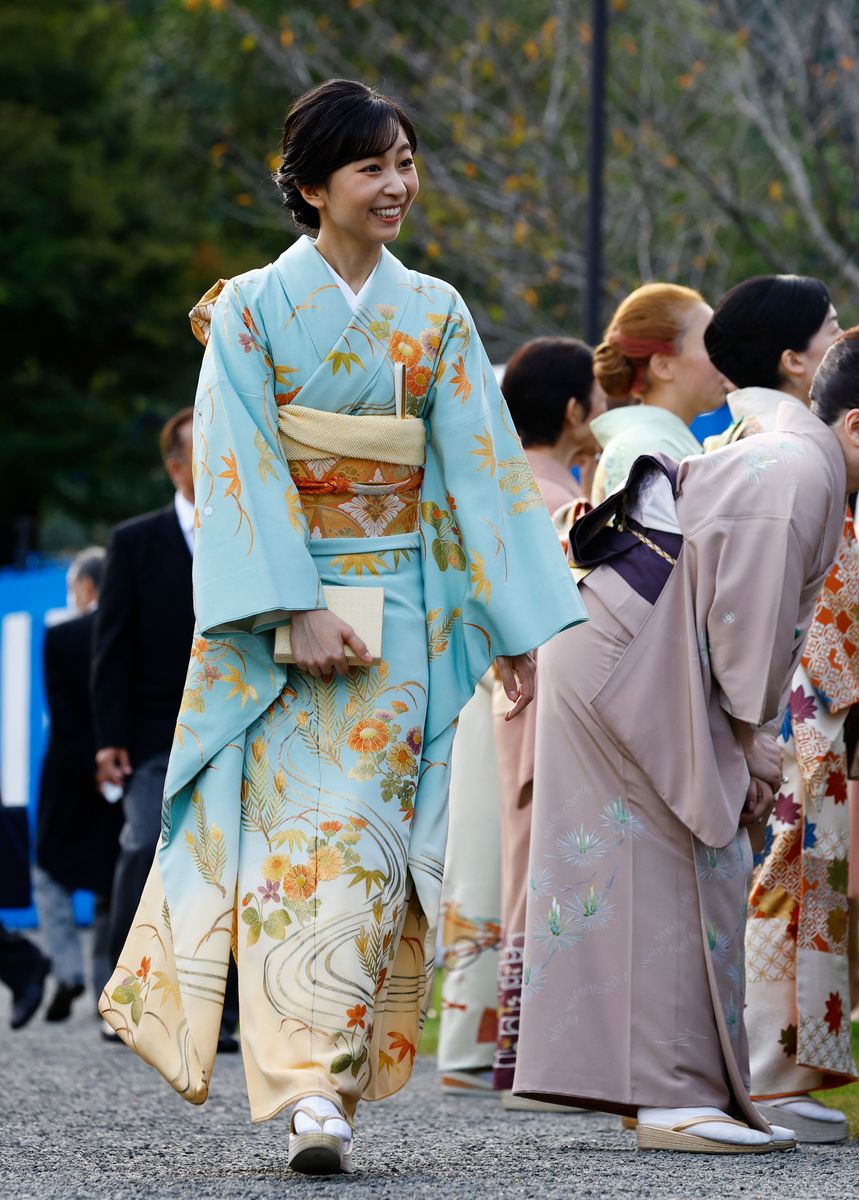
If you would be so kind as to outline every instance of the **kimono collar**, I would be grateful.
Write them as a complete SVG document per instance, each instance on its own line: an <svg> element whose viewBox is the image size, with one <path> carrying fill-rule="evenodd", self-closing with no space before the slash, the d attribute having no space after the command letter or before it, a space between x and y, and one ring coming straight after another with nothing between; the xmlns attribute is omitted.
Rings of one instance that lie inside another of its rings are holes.
<svg viewBox="0 0 859 1200"><path fill-rule="evenodd" d="M846 495L846 470L841 445L833 430L811 412L804 404L788 398L779 406L776 422L776 431L796 434L805 441L814 443L823 453L833 470L835 477L835 484L839 493L839 503L841 497Z"/></svg>
<svg viewBox="0 0 859 1200"><path fill-rule="evenodd" d="M574 478L570 471L553 456L549 447L536 446L525 448L525 454L532 472L537 480L545 479L567 490L574 499L578 491Z"/></svg>
<svg viewBox="0 0 859 1200"><path fill-rule="evenodd" d="M700 452L700 447L686 424L675 414L663 408L653 405L636 404L613 409L593 419L590 423L590 429L598 443L603 449L616 437L631 430L640 431L648 440L648 444L661 437L668 436L686 438L690 443L690 453Z"/></svg>
<svg viewBox="0 0 859 1200"><path fill-rule="evenodd" d="M295 312L299 314L321 358L326 355L343 329L362 313L367 317L380 302L391 306L394 298L404 306L409 296L407 290L397 295L394 289L408 282L408 271L384 246L379 262L369 281L369 286L355 314L345 299L326 262L319 253L310 238L302 236L279 257L272 265ZM313 305L313 297L326 290L325 305Z"/></svg>
<svg viewBox="0 0 859 1200"><path fill-rule="evenodd" d="M727 396L727 402L734 422L749 418L767 421L772 425L775 421L780 406L784 403L805 408L801 401L787 393L779 390L761 387L749 387L734 391Z"/></svg>

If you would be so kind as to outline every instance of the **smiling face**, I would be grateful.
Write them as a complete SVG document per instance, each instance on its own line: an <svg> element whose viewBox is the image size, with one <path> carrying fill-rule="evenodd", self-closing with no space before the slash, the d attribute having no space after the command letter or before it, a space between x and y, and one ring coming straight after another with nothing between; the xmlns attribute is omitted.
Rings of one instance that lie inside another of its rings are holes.
<svg viewBox="0 0 859 1200"><path fill-rule="evenodd" d="M301 188L302 195L319 213L321 238L366 247L383 245L396 239L405 216L419 190L418 177L410 144L403 128L399 128L391 149L379 155L349 163L333 172L323 185Z"/></svg>

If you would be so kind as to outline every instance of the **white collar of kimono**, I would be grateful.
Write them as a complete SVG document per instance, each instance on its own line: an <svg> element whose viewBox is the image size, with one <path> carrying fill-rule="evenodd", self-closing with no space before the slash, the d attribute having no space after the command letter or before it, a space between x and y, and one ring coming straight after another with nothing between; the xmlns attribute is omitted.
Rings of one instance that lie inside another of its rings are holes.
<svg viewBox="0 0 859 1200"><path fill-rule="evenodd" d="M700 447L686 424L675 414L663 408L653 405L634 404L613 409L593 419L590 423L590 430L600 446L604 449L611 440L632 430L639 431L650 441L650 437L671 436L689 442L689 453L700 453Z"/></svg>
<svg viewBox="0 0 859 1200"><path fill-rule="evenodd" d="M353 313L355 312L366 296L371 286L379 266L379 261L371 272L358 292L354 292L350 285L341 277L321 254L316 250L319 257L338 286L343 296Z"/></svg>
<svg viewBox="0 0 859 1200"><path fill-rule="evenodd" d="M734 391L727 396L727 401L734 422L746 418L767 418L773 423L782 403L796 404L806 408L796 397L779 390L761 387L749 387Z"/></svg>

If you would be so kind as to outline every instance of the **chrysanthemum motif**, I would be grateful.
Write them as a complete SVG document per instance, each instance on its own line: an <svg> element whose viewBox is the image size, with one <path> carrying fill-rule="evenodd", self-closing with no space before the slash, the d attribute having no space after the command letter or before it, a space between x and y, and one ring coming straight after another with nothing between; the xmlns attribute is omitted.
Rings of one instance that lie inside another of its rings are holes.
<svg viewBox="0 0 859 1200"><path fill-rule="evenodd" d="M395 362L402 363L409 367L417 364L421 359L423 353L420 343L414 338L402 331L396 330L391 334L389 341L389 354Z"/></svg>
<svg viewBox="0 0 859 1200"><path fill-rule="evenodd" d="M564 833L559 839L561 850L561 857L567 862L575 866L580 867L597 862L605 856L607 849L605 839L595 832L586 831L583 824L578 829Z"/></svg>
<svg viewBox="0 0 859 1200"><path fill-rule="evenodd" d="M415 756L420 756L422 749L423 736L422 731L419 727L412 727L406 735L406 743L409 747Z"/></svg>
<svg viewBox="0 0 859 1200"><path fill-rule="evenodd" d="M417 762L406 742L398 742L389 748L386 755L386 762L394 773L401 776L413 776L417 774Z"/></svg>
<svg viewBox="0 0 859 1200"><path fill-rule="evenodd" d="M602 819L604 824L614 833L620 835L622 839L628 835L633 838L638 838L645 829L643 822L638 818L633 816L623 798L618 796L614 801L604 806Z"/></svg>
<svg viewBox="0 0 859 1200"><path fill-rule="evenodd" d="M291 866L291 861L288 855L276 852L268 855L263 861L261 869L262 878L268 881L280 881Z"/></svg>
<svg viewBox="0 0 859 1200"><path fill-rule="evenodd" d="M567 902L570 919L576 923L582 930L600 928L608 924L613 915L614 907L605 897L597 892L593 884L584 894L575 896L573 900Z"/></svg>
<svg viewBox="0 0 859 1200"><path fill-rule="evenodd" d="M543 868L537 873L532 873L529 878L528 887L531 896L536 899L541 898L548 894L552 883L552 874L549 868Z"/></svg>
<svg viewBox="0 0 859 1200"><path fill-rule="evenodd" d="M320 845L312 856L309 864L311 869L315 874L318 881L324 882L336 879L342 872L345 865L343 857L339 850L330 845Z"/></svg>
<svg viewBox="0 0 859 1200"><path fill-rule="evenodd" d="M426 357L431 359L435 357L441 345L442 337L441 329L436 327L426 329L420 333L418 340L421 347Z"/></svg>
<svg viewBox="0 0 859 1200"><path fill-rule="evenodd" d="M384 722L375 718L366 718L354 726L347 739L347 744L350 749L362 754L368 754L384 749L389 739L388 729Z"/></svg>
<svg viewBox="0 0 859 1200"><path fill-rule="evenodd" d="M352 517L368 537L383 536L391 524L406 506L396 495L390 493L379 495L356 495L350 502L340 505L340 510Z"/></svg>
<svg viewBox="0 0 859 1200"><path fill-rule="evenodd" d="M714 962L720 964L725 960L733 944L733 938L727 934L721 932L713 922L706 922L707 945Z"/></svg>
<svg viewBox="0 0 859 1200"><path fill-rule="evenodd" d="M299 864L289 869L286 873L283 880L283 892L284 898L292 900L302 900L307 899L315 892L317 884L315 872L310 864Z"/></svg>

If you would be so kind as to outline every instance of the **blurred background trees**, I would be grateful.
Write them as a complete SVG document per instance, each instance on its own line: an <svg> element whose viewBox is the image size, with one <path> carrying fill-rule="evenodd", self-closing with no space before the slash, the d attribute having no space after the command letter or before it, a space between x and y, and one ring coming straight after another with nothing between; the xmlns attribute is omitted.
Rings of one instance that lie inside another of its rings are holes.
<svg viewBox="0 0 859 1200"><path fill-rule="evenodd" d="M116 520L168 499L154 443L161 419L192 400L200 353L187 324L186 310L212 281L272 259L296 236L271 184L283 114L293 96L329 75L360 78L400 96L418 119L422 192L396 250L408 264L451 280L465 295L495 360L530 335L581 331L585 212L585 140L589 84L590 4L585 0L430 0L415 6L396 0L248 0L6 0L0 19L0 299L3 336L0 459L0 560L9 561L31 544L50 552L79 545ZM851 0L757 0L676 0L670 5L612 0L608 67L604 309L645 278L665 278L699 287L710 300L749 273L788 270L817 274L829 284L848 321L858 318L853 299L859 276L859 223L855 203L859 137L859 6Z"/></svg>

